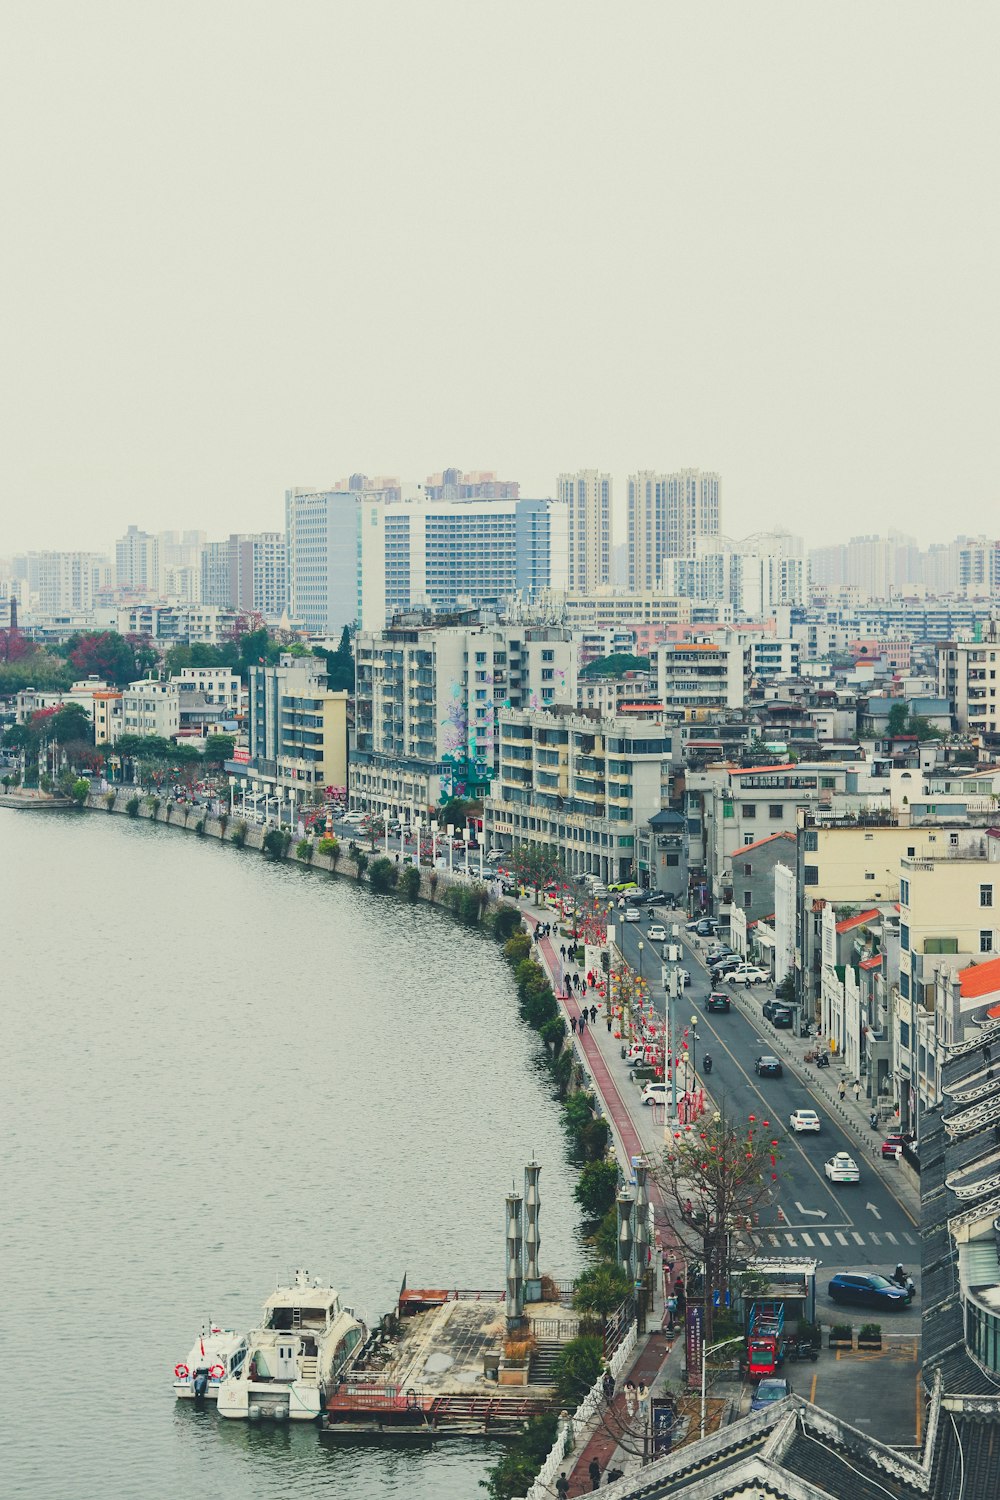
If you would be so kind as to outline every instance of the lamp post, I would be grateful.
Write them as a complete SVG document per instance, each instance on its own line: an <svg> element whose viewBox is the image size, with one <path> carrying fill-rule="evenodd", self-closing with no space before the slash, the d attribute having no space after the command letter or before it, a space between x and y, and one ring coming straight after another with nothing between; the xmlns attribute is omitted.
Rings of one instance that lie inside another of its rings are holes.
<svg viewBox="0 0 1000 1500"><path fill-rule="evenodd" d="M734 1343L743 1343L743 1336L737 1336L703 1348L702 1352L701 1371L700 1433L702 1440L705 1436L706 1416L706 1398L707 1394L706 1381L707 1355Z"/></svg>
<svg viewBox="0 0 1000 1500"><path fill-rule="evenodd" d="M644 944L641 938L638 942L638 954L639 974L640 984L643 978L643 958Z"/></svg>
<svg viewBox="0 0 1000 1500"><path fill-rule="evenodd" d="M699 1038L697 1031L698 1017L693 1014L690 1018L692 1053L692 1086L694 1086L696 1070L696 1045Z"/></svg>
<svg viewBox="0 0 1000 1500"><path fill-rule="evenodd" d="M437 819L431 819L432 867L436 869L437 852L436 852L439 827Z"/></svg>
<svg viewBox="0 0 1000 1500"><path fill-rule="evenodd" d="M448 845L449 875L453 874L453 855L454 851L453 847L454 837L454 825L447 825Z"/></svg>

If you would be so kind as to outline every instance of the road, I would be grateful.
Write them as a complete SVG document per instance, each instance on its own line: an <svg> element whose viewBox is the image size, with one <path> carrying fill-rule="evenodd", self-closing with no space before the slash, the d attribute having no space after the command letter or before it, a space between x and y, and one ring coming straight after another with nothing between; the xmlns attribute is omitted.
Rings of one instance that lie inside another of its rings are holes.
<svg viewBox="0 0 1000 1500"><path fill-rule="evenodd" d="M823 1266L821 1286L834 1271L865 1268L889 1273L900 1260L913 1272L919 1260L919 1240L915 1218L882 1174L881 1162L873 1160L867 1147L811 1091L808 1065L792 1066L783 1058L783 1078L759 1078L754 1071L755 1058L775 1051L775 1032L758 1009L773 991L761 985L752 991L753 1014L745 1016L734 1000L730 1012L706 1014L703 1003L711 987L697 951L684 931L680 914L657 909L652 920L678 921L692 983L674 1004L678 1027L690 1024L690 1016L697 1015L696 1065L702 1082L708 1086L715 1108L744 1121L752 1113L778 1140L778 1179L770 1204L761 1204L757 1240L762 1253L796 1252L817 1258ZM643 935L648 923L644 912L642 923L616 925L616 938L631 966L639 968L638 941L643 940L643 971L659 1009L665 1003L660 977L660 944L650 944ZM837 1151L848 1151L860 1168L859 1184L830 1184L822 1166ZM815 1108L821 1119L820 1134L796 1134L789 1129L789 1115L797 1108ZM705 1050L711 1053L714 1069L707 1080L700 1070ZM908 1322L918 1315L919 1299L899 1318ZM818 1301L828 1308L824 1294Z"/></svg>

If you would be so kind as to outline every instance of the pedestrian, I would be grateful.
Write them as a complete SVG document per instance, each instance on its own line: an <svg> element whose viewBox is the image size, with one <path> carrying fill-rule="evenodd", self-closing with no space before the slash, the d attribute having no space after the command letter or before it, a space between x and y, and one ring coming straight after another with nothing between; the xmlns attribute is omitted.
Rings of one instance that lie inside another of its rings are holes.
<svg viewBox="0 0 1000 1500"><path fill-rule="evenodd" d="M610 1405L613 1399L615 1390L615 1381L609 1367L606 1367L603 1374L602 1381L602 1388L606 1403Z"/></svg>
<svg viewBox="0 0 1000 1500"><path fill-rule="evenodd" d="M565 977L565 991L568 999L572 993L572 984L568 973Z"/></svg>
<svg viewBox="0 0 1000 1500"><path fill-rule="evenodd" d="M677 1308L677 1301L676 1296L672 1295L667 1297L666 1301L667 1323L667 1332L673 1332L674 1328L674 1318Z"/></svg>
<svg viewBox="0 0 1000 1500"><path fill-rule="evenodd" d="M606 1018L607 1030L610 1035L612 1028L612 1017L609 1011Z"/></svg>
<svg viewBox="0 0 1000 1500"><path fill-rule="evenodd" d="M588 1466L588 1473L590 1477L592 1486L592 1490L596 1491L599 1487L600 1483L601 1471L598 1459L594 1456L591 1460Z"/></svg>
<svg viewBox="0 0 1000 1500"><path fill-rule="evenodd" d="M559 1500L567 1500L569 1493L569 1483L565 1471L562 1471L556 1483L556 1494Z"/></svg>
<svg viewBox="0 0 1000 1500"><path fill-rule="evenodd" d="M745 988L748 992L751 987L751 982L748 976L745 981Z"/></svg>
<svg viewBox="0 0 1000 1500"><path fill-rule="evenodd" d="M839 1098L842 1103L845 1100L846 1094L846 1086L842 1079L839 1085Z"/></svg>
<svg viewBox="0 0 1000 1500"><path fill-rule="evenodd" d="M565 962L566 956L566 947L563 943L560 947L560 952L563 962Z"/></svg>
<svg viewBox="0 0 1000 1500"><path fill-rule="evenodd" d="M870 1114L870 1123L873 1131L877 1131L878 1121L878 1117L876 1111L873 1110Z"/></svg>
<svg viewBox="0 0 1000 1500"><path fill-rule="evenodd" d="M571 1016L570 1019L571 1031L575 1036L577 1029L577 1020L576 1016Z"/></svg>
<svg viewBox="0 0 1000 1500"><path fill-rule="evenodd" d="M650 1393L644 1382L640 1382L637 1393L637 1401L638 1413L644 1426L648 1418L650 1403Z"/></svg>
<svg viewBox="0 0 1000 1500"><path fill-rule="evenodd" d="M856 1081L854 1085L854 1094L856 1103L860 1103L861 1091L861 1086L860 1081Z"/></svg>
<svg viewBox="0 0 1000 1500"><path fill-rule="evenodd" d="M629 1380L625 1382L624 1391L624 1395L628 1417L631 1420L634 1415L636 1402L636 1389L633 1381Z"/></svg>
<svg viewBox="0 0 1000 1500"><path fill-rule="evenodd" d="M591 1004L590 1009L590 1018L591 1024L597 1023L596 1022L598 1011L596 1004Z"/></svg>
<svg viewBox="0 0 1000 1500"><path fill-rule="evenodd" d="M579 1019L579 1032L582 1037L585 1030L587 1022L587 1012L585 1008L581 1013Z"/></svg>

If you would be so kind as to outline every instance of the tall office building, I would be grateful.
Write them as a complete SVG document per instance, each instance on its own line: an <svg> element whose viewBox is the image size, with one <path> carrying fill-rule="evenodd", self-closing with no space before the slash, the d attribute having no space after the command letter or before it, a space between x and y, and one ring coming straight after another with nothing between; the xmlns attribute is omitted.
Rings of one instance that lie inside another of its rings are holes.
<svg viewBox="0 0 1000 1500"><path fill-rule="evenodd" d="M534 600L542 591L567 589L567 505L551 499L485 500L433 500L421 495L391 504L380 493L360 496L358 559L359 623L364 630L379 630L398 613L420 605L439 611L467 606L499 608L514 596Z"/></svg>
<svg viewBox="0 0 1000 1500"><path fill-rule="evenodd" d="M70 611L87 611L92 609L96 594L111 587L111 564L108 558L98 553L78 551L46 551L28 553L27 558L27 588L38 614L49 615Z"/></svg>
<svg viewBox="0 0 1000 1500"><path fill-rule="evenodd" d="M694 558L698 540L718 536L720 527L720 482L718 474L685 469L670 475L641 471L629 476L627 504L628 546L628 587L635 591L660 587L663 558Z"/></svg>
<svg viewBox="0 0 1000 1500"><path fill-rule="evenodd" d="M611 476L594 470L586 470L571 474L561 474L558 480L558 496L567 506L568 536L568 568L567 589L572 594L590 593L611 583L612 533L611 515L613 488Z"/></svg>
<svg viewBox="0 0 1000 1500"><path fill-rule="evenodd" d="M138 530L136 526L131 525L124 536L116 541L116 585L119 591L157 597L161 589L160 568L160 544L158 536Z"/></svg>
<svg viewBox="0 0 1000 1500"><path fill-rule="evenodd" d="M269 619L279 619L287 604L286 538L277 532L232 534L225 541L207 544L201 554L201 595L203 602L260 614Z"/></svg>
<svg viewBox="0 0 1000 1500"><path fill-rule="evenodd" d="M354 625L359 616L361 575L358 537L360 491L319 491L296 488L286 491L286 551L288 602L292 617L315 635L339 635L344 625Z"/></svg>

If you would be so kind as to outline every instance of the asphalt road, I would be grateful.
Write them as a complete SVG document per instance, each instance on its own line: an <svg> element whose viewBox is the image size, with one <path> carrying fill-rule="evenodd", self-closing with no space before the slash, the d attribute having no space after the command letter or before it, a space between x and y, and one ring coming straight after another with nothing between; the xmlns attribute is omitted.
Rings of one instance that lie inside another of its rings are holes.
<svg viewBox="0 0 1000 1500"><path fill-rule="evenodd" d="M705 1013L704 1002L711 986L697 953L687 943L681 914L657 908L653 920L677 921L692 983L674 1004L679 1029L697 1014L696 1068L716 1107L729 1116L745 1120L751 1113L771 1130L778 1143L778 1179L769 1203L760 1205L757 1241L762 1253L797 1252L817 1258L823 1269L817 1280L817 1308L831 1318L834 1312L825 1292L828 1276L839 1270L878 1270L888 1275L899 1260L915 1275L920 1258L916 1222L877 1171L867 1148L810 1093L808 1068L794 1069L783 1059L783 1078L757 1077L753 1060L774 1050L774 1031L761 1013L757 1025L734 1004L728 1013ZM632 966L639 969L638 940L643 940L642 968L659 1009L665 1002L660 982L661 946L645 939L646 913L639 924L616 923L616 939ZM823 1164L838 1151L848 1151L860 1168L859 1184L831 1184L824 1174ZM789 1115L797 1108L815 1108L821 1119L820 1134L796 1134L789 1129ZM919 1295L907 1310L892 1317L892 1326L902 1332L919 1321ZM700 1064L706 1050L713 1056L713 1071L706 1080ZM761 1006L772 992L760 985L751 992ZM878 1313L861 1311L863 1316L877 1319Z"/></svg>

